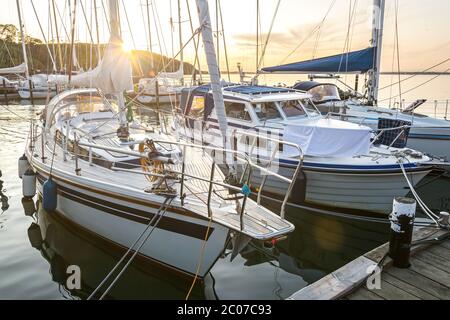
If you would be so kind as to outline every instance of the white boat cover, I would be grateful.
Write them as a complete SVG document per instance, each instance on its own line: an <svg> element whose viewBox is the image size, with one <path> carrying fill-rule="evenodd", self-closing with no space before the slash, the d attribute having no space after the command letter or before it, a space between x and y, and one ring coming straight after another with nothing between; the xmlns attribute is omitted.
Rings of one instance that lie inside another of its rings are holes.
<svg viewBox="0 0 450 320"><path fill-rule="evenodd" d="M26 65L25 63L21 63L23 64L17 66L6 68L4 68L0 69L0 74L21 74L26 72Z"/></svg>
<svg viewBox="0 0 450 320"><path fill-rule="evenodd" d="M350 157L369 154L371 144L372 130L368 127L352 123L330 119L319 119L321 120L298 124L286 125L283 135L285 141L297 144L301 147L305 155L320 157ZM292 147L286 146L283 151L283 155L289 157L298 156L298 150Z"/></svg>
<svg viewBox="0 0 450 320"><path fill-rule="evenodd" d="M72 77L71 84L78 87L94 87L103 91L103 93L110 94L118 93L129 90L133 90L132 73L132 69L128 53L123 50L123 42L119 37L112 35L104 54L103 58L100 62L97 67L84 73Z"/></svg>

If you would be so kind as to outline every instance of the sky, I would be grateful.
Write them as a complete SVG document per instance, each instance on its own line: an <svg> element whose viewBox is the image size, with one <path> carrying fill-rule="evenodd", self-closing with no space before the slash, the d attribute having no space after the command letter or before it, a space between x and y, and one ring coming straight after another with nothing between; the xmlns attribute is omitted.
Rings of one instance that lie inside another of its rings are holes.
<svg viewBox="0 0 450 320"><path fill-rule="evenodd" d="M263 49L273 19L273 26L261 66L270 66L346 52L346 47L351 50L363 49L370 45L371 33L372 7L373 0L280 0L278 11L274 19L278 0L260 0L260 53ZM395 47L395 3L398 1L398 30L400 65L401 71L421 71L450 57L450 20L448 16L450 9L450 0L386 0L386 8L382 63L382 71L397 71ZM253 72L256 67L256 0L220 0L224 28L221 34L225 35L227 53L230 69L235 70L239 61L247 72ZM149 0L151 25L152 44L151 50L171 56L179 51L178 16L178 0ZM119 0L123 38L127 48L147 49L149 45L146 18L146 0ZM91 42L87 26L90 25L96 39L93 14L94 0L78 0L76 36L77 41ZM194 0L181 0L181 25L183 44L193 37L186 3L189 3L194 30L199 24ZM21 0L26 32L37 38L43 38L39 25L30 0ZM46 37L51 38L51 32L49 26L49 3L53 0L32 0ZM16 0L1 0L0 23L11 23L18 25ZM99 23L99 33L102 42L106 42L109 35L101 0L97 0L97 11ZM67 0L55 0L59 13L65 17L65 27L69 34L70 25L68 15ZM184 50L185 60L192 63L195 55L192 39ZM216 15L216 0L209 0L213 28L217 30ZM219 61L222 69L225 70L225 52L221 35ZM58 26L61 38L66 39L65 30L58 17ZM432 71L445 71L450 66L449 62ZM173 29L170 25L171 15L173 19ZM102 0L107 10L107 0ZM87 18L83 17L83 8ZM203 51L200 58L204 60Z"/></svg>

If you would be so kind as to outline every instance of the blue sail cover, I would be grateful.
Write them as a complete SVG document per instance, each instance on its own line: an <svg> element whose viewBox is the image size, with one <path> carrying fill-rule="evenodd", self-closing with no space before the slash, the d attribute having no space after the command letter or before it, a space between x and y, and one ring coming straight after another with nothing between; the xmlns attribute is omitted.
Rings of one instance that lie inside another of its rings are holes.
<svg viewBox="0 0 450 320"><path fill-rule="evenodd" d="M366 49L322 58L299 62L273 67L263 68L262 71L268 73L365 73L374 68L375 55L376 49L374 46Z"/></svg>

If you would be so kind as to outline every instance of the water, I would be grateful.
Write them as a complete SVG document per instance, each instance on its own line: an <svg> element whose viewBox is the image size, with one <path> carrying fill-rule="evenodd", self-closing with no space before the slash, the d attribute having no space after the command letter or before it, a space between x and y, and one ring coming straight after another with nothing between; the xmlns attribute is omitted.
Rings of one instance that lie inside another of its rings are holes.
<svg viewBox="0 0 450 320"><path fill-rule="evenodd" d="M37 118L42 106L10 105L6 108L16 112L16 116L0 106L0 168L1 172L0 249L0 299L85 299L119 260L123 251L106 243L101 239L85 233L74 226L63 223L56 217L41 210L36 214L29 215L37 200L22 202L21 180L17 177L17 160L23 152L25 140L29 127L27 120L32 117ZM296 225L296 230L285 240L270 248L251 243L231 262L230 251L226 250L203 283L198 283L190 296L191 299L283 299L300 289L386 241L388 237L389 224L360 221L323 215L313 212L287 207L287 218ZM191 283L153 265L137 260L124 274L107 298L114 299L184 299ZM436 190L450 190L450 180L427 184L420 190L426 201L436 209L445 208L450 209L450 199L448 194L437 193ZM68 290L66 283L68 265L79 265L82 272L81 290ZM275 203L270 202L267 206L276 207Z"/></svg>

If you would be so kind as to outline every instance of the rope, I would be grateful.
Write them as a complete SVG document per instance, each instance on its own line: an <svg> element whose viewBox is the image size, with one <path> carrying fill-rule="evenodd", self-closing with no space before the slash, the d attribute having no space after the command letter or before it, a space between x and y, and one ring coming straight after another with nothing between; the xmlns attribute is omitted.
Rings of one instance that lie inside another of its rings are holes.
<svg viewBox="0 0 450 320"><path fill-rule="evenodd" d="M151 160L144 158L140 158L140 162L143 172L150 173L159 174L163 174L164 172L164 164L160 161ZM144 152L146 147L150 150L149 153L157 153L157 150L155 145L153 141L152 140L148 140L144 142L139 144L139 152L142 153ZM155 182L158 178L159 177L146 175L145 176L149 182ZM152 169L149 168L151 167Z"/></svg>
<svg viewBox="0 0 450 320"><path fill-rule="evenodd" d="M399 164L403 174L414 197L421 208L426 215L438 225L438 223L436 219L438 219L438 216L431 211L422 200L415 190L414 187L410 181L408 177L402 161L399 158Z"/></svg>
<svg viewBox="0 0 450 320"><path fill-rule="evenodd" d="M188 300L194 287L199 275L200 269L202 265L204 256L204 253L212 222L212 215L209 219L207 230L202 245L198 262L197 263L197 267L195 275L192 283L186 296L185 300Z"/></svg>
<svg viewBox="0 0 450 320"><path fill-rule="evenodd" d="M108 274L96 288L89 296L86 300L91 300L93 297L109 278L118 267L124 260L128 255L134 247L141 239L156 219L159 216L158 222L162 217L168 206L174 198L166 198L156 214L152 218L144 230L130 247L127 251ZM155 223L150 233L149 234L140 246L138 250L136 250L134 255L130 259L125 267L127 267L139 250L146 241L155 227L156 227L157 223ZM119 276L123 273L124 269L122 269L121 273L114 279L117 280ZM106 289L109 291L114 282ZM102 299L107 292L105 292L100 299ZM159 215L163 209L165 210Z"/></svg>

